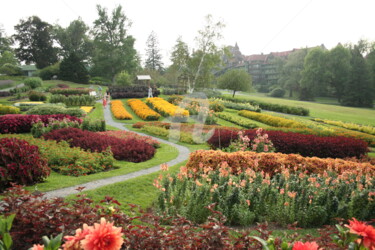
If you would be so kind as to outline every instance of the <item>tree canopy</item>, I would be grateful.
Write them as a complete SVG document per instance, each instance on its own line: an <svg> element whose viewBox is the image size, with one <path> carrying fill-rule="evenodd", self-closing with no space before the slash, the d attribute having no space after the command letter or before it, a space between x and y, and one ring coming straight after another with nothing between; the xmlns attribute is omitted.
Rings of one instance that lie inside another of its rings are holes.
<svg viewBox="0 0 375 250"><path fill-rule="evenodd" d="M239 91L246 91L251 90L252 86L252 79L251 77L246 71L242 70L230 70L225 73L219 78L219 87L225 89L233 90L233 96L234 98L236 92Z"/></svg>

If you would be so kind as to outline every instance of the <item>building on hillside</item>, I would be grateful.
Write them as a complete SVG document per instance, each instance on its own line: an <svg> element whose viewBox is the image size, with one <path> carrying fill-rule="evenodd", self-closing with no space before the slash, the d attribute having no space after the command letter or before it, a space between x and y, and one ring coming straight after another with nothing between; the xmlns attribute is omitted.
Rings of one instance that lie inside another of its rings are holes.
<svg viewBox="0 0 375 250"><path fill-rule="evenodd" d="M35 65L22 65L20 66L21 68L22 73L23 71L23 75L30 77L34 75L33 74L37 71L37 69Z"/></svg>

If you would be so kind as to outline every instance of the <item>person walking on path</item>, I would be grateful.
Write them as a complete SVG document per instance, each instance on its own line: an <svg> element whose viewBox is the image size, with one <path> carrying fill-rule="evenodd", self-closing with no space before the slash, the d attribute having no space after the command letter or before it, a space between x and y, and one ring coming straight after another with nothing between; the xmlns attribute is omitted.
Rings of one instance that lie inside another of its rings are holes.
<svg viewBox="0 0 375 250"><path fill-rule="evenodd" d="M105 96L102 101L103 103L103 107L106 108L107 102L107 97Z"/></svg>
<svg viewBox="0 0 375 250"><path fill-rule="evenodd" d="M152 94L153 91L150 85L149 84L148 93L148 98L152 98L153 96L153 92Z"/></svg>

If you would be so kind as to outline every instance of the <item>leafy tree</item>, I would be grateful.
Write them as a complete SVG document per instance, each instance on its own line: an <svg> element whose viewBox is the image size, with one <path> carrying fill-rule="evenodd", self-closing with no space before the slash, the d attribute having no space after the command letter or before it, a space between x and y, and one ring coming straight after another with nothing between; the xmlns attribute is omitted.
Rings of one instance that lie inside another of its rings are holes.
<svg viewBox="0 0 375 250"><path fill-rule="evenodd" d="M185 73L191 75L195 83L193 89L190 89L190 92L196 88L208 88L212 87L212 83L215 81L214 70L219 68L221 62L222 62L220 53L213 53L207 54L203 57L205 58L203 62L201 60L203 52L199 50L193 53L189 62L189 71ZM192 74L199 68L200 68L198 75Z"/></svg>
<svg viewBox="0 0 375 250"><path fill-rule="evenodd" d="M82 61L90 59L92 55L93 47L93 43L88 34L89 28L80 18L71 22L67 28L63 28L57 24L54 28L54 35L61 48L61 53L63 57L67 57L73 53Z"/></svg>
<svg viewBox="0 0 375 250"><path fill-rule="evenodd" d="M20 67L16 65L8 63L6 63L1 66L0 67L0 73L3 74L13 76L22 75L22 71Z"/></svg>
<svg viewBox="0 0 375 250"><path fill-rule="evenodd" d="M60 62L58 62L50 66L46 67L42 69L37 71L38 76L43 80L50 80L55 76L57 76L58 77L60 73Z"/></svg>
<svg viewBox="0 0 375 250"><path fill-rule="evenodd" d="M53 39L51 33L52 26L46 22L42 21L39 17L35 16L31 16L26 20L20 20L19 24L15 26L16 34L12 37L17 41L19 46L15 50L16 54L20 61L25 61L26 64L32 63L36 63L36 68L43 68L53 64L57 61L57 50L53 46Z"/></svg>
<svg viewBox="0 0 375 250"><path fill-rule="evenodd" d="M115 84L118 85L125 86L129 86L131 85L133 81L131 76L125 71L124 71L120 72L120 73L116 75Z"/></svg>
<svg viewBox="0 0 375 250"><path fill-rule="evenodd" d="M189 60L190 60L190 55L188 45L184 42L183 42L181 37L178 37L178 38L174 47L173 48L170 59L172 63L172 67L176 68L180 72L187 68Z"/></svg>
<svg viewBox="0 0 375 250"><path fill-rule="evenodd" d="M93 33L94 37L94 45L95 49L93 59L93 63L92 74L110 78L114 82L116 74L124 70L130 74L134 72L137 67L138 60L134 46L135 39L131 36L127 34L127 30L130 26L130 22L123 12L121 5L120 5L113 10L111 16L107 13L107 9L97 5L97 9L99 17L94 23Z"/></svg>
<svg viewBox="0 0 375 250"><path fill-rule="evenodd" d="M280 73L279 84L285 89L289 90L289 97L293 97L293 91L295 91L299 92L300 90L301 81L302 77L302 72L304 68L304 61L308 51L307 49L299 49L289 55L285 63L281 68Z"/></svg>
<svg viewBox="0 0 375 250"><path fill-rule="evenodd" d="M340 103L341 99L344 90L344 86L346 86L349 79L350 67L350 50L339 44L329 52L328 64L328 68L330 72L330 85L334 90L334 94L337 98Z"/></svg>
<svg viewBox="0 0 375 250"><path fill-rule="evenodd" d="M350 61L351 67L350 75L344 90L341 101L341 104L346 106L365 107L373 107L374 93L373 85L369 66L366 62L364 58L361 53L361 49L358 45L351 48L351 57Z"/></svg>
<svg viewBox="0 0 375 250"><path fill-rule="evenodd" d="M246 71L242 70L230 70L225 73L219 78L219 86L220 88L233 90L233 98L235 95L236 91L247 91L251 89L252 87L252 82L251 75L249 75Z"/></svg>
<svg viewBox="0 0 375 250"><path fill-rule="evenodd" d="M213 63L208 63L204 64L205 60L210 54L212 59L220 58L220 54L216 42L222 37L221 32L225 25L221 21L215 22L210 14L206 18L206 23L202 30L199 30L196 39L198 46L196 53L194 53L193 57L196 57L192 64L190 65L190 69L193 73L194 77L191 83L189 83L189 91L190 93L194 92L198 80L201 75L203 69L203 75L209 73L214 66Z"/></svg>
<svg viewBox="0 0 375 250"><path fill-rule="evenodd" d="M4 51L0 56L0 67L5 64L7 63L13 65L18 65L18 61L15 56L15 55L12 51L8 50L6 51Z"/></svg>
<svg viewBox="0 0 375 250"><path fill-rule="evenodd" d="M4 51L10 51L12 50L10 46L14 43L13 42L11 38L6 36L6 35L1 25L0 28L0 55L2 55Z"/></svg>
<svg viewBox="0 0 375 250"><path fill-rule="evenodd" d="M59 78L62 80L70 81L78 83L88 83L89 77L88 71L78 57L73 53L71 53L68 57L63 59L60 65L60 69Z"/></svg>
<svg viewBox="0 0 375 250"><path fill-rule="evenodd" d="M304 66L304 70L302 71L301 88L300 100L312 100L316 96L322 96L326 95L327 91L327 85L328 81L329 73L327 69L327 54L321 47L317 47L310 50L305 59Z"/></svg>
<svg viewBox="0 0 375 250"><path fill-rule="evenodd" d="M147 58L145 64L145 68L148 69L161 72L162 70L163 72L163 66L162 57L160 53L159 44L156 33L152 31L147 40L147 45L146 54Z"/></svg>

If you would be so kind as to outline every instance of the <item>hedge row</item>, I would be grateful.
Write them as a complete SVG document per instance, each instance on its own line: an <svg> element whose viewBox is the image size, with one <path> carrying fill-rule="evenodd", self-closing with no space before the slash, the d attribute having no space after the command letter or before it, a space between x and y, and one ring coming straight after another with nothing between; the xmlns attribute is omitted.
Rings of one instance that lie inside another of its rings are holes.
<svg viewBox="0 0 375 250"><path fill-rule="evenodd" d="M25 114L44 115L63 114L72 116L81 117L85 116L86 112L83 110L79 108L66 108L65 105L49 104L41 104L43 105L38 105L30 109Z"/></svg>
<svg viewBox="0 0 375 250"><path fill-rule="evenodd" d="M361 125L353 123L344 122L340 121L327 120L323 119L315 118L313 121L336 126L344 128L351 130L358 131L372 135L375 135L375 127L371 126Z"/></svg>
<svg viewBox="0 0 375 250"><path fill-rule="evenodd" d="M223 96L220 97L220 98L234 102L245 103L249 103L254 106L258 106L262 109L272 111L278 112L303 116L308 116L310 112L308 109L301 107L296 107L285 105L268 103L259 101L256 101L248 99L235 98Z"/></svg>
<svg viewBox="0 0 375 250"><path fill-rule="evenodd" d="M356 157L358 158L364 155L368 152L368 144L361 140L344 137L322 137L289 132L275 131L265 131L272 142L277 152L288 154L299 154L303 156L314 156L324 158L337 158ZM228 147L232 141L237 139L238 132L236 131L224 129L216 129L212 137L208 140L208 144L214 149ZM244 134L252 140L256 134L256 130L247 130Z"/></svg>
<svg viewBox="0 0 375 250"><path fill-rule="evenodd" d="M349 171L353 173L375 175L375 166L369 163L361 163L339 159L334 159L330 158L326 159L322 159L315 157L305 157L294 154L270 153L258 153L250 151L243 151L230 153L214 150L199 150L190 154L189 160L185 166L189 169L200 168L200 167L216 169L224 165L228 166L231 173L236 173L243 172L250 168L258 172L263 171L271 176L278 172L282 171L283 168L288 168L291 172L300 171L305 171L309 174L313 173L322 174L326 171L333 171L339 174Z"/></svg>
<svg viewBox="0 0 375 250"><path fill-rule="evenodd" d="M109 86L108 90L110 94L113 99L126 98L139 98L148 97L149 86ZM157 89L152 87L152 92L154 97L157 97L160 93L161 92Z"/></svg>
<svg viewBox="0 0 375 250"><path fill-rule="evenodd" d="M239 115L250 119L258 121L271 126L279 127L298 128L302 128L306 127L304 124L296 121L279 117L274 116L250 111L243 110L237 113L239 114Z"/></svg>
<svg viewBox="0 0 375 250"><path fill-rule="evenodd" d="M51 96L49 102L52 103L63 103L68 106L94 106L95 104L96 99L95 96L85 95L71 95L67 96L60 94L55 94Z"/></svg>
<svg viewBox="0 0 375 250"><path fill-rule="evenodd" d="M258 108L260 107L256 105L252 105L249 103L242 103L234 102L229 100L217 99L212 99L220 103L225 106L225 108L233 109L238 110L245 110L257 112L261 112L261 108Z"/></svg>
<svg viewBox="0 0 375 250"><path fill-rule="evenodd" d="M109 147L112 152L115 159L119 160L123 160L133 162L142 162L151 159L154 155L156 151L154 147L147 143L141 140L133 139L120 139L112 136L102 135L94 132L86 131L81 130L76 128L62 128L64 129L54 130L48 133L43 136L46 140L67 141L71 147L79 147L86 150L93 152L102 152L107 151Z"/></svg>
<svg viewBox="0 0 375 250"><path fill-rule="evenodd" d="M17 114L15 115L8 115L0 116L0 134L15 133L29 133L32 127L33 123L34 123L40 120L45 124L49 124L51 118L59 120L67 119L71 121L78 121L80 124L82 121L81 119L67 115L60 115L62 114L54 115L25 115Z"/></svg>
<svg viewBox="0 0 375 250"><path fill-rule="evenodd" d="M49 90L49 92L53 94L59 94L67 96L72 95L88 95L90 93L91 89L87 88L54 88Z"/></svg>
<svg viewBox="0 0 375 250"><path fill-rule="evenodd" d="M251 122L251 120L244 118L238 116L238 115L227 113L215 113L216 116L222 119L233 123L241 126L245 128L256 128L259 127L255 124Z"/></svg>

